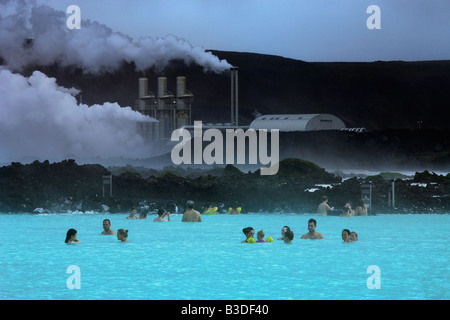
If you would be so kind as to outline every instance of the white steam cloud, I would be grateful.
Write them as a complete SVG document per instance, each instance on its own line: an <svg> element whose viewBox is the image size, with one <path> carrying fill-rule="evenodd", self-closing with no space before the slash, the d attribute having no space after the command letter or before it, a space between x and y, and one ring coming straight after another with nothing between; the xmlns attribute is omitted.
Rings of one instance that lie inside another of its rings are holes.
<svg viewBox="0 0 450 320"><path fill-rule="evenodd" d="M88 72L112 71L121 65L123 61L134 62L140 71L150 67L164 68L174 59L182 59L188 64L194 62L204 67L204 69L220 73L230 68L230 64L199 47L193 47L187 40L173 36L154 39L149 37L143 37L137 40L125 35L95 21L82 20L81 29L77 30L69 30L66 25L67 16L65 12L58 11L46 5L38 5L36 1L20 1L0 0L0 55L10 70L17 71L30 64L50 65L56 62L63 66L77 66ZM25 41L32 38L32 42Z"/></svg>
<svg viewBox="0 0 450 320"><path fill-rule="evenodd" d="M35 65L49 65L57 63L61 66L73 66L81 68L85 72L95 73L114 70L120 67L123 62L134 62L137 69L142 70L150 67L163 68L174 59L182 59L188 64L193 62L203 66L205 70L220 72L230 69L231 65L201 48L194 47L186 40L172 36L154 39L146 37L135 40L94 21L82 20L81 30L69 30L66 25L67 15L35 0L0 0L0 59L4 65L0 69L0 162L25 161L32 159L58 161L69 158L89 160L107 159L116 157L129 158L145 158L157 155L136 131L136 122L157 121L132 110L129 106L124 108L115 103L106 103L91 106L79 104L74 96L79 92L75 89L69 89L59 86L56 79L48 77L37 70L28 78L16 73L22 71L24 67Z"/></svg>
<svg viewBox="0 0 450 320"><path fill-rule="evenodd" d="M5 69L0 69L0 162L18 161L27 156L42 160L60 161L72 157L85 159L119 157L140 158L148 156L151 152L145 144L142 138L136 131L136 122L141 121L145 122L156 121L135 111L128 107L122 108L116 103L107 103L90 106L78 104L74 96L78 91L74 89L68 89L57 85L56 80L36 71L28 78Z"/></svg>

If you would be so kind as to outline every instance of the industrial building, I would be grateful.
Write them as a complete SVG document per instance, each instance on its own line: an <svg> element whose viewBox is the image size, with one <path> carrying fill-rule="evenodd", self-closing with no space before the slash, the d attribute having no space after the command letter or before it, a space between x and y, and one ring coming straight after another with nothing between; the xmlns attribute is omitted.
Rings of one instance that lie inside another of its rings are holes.
<svg viewBox="0 0 450 320"><path fill-rule="evenodd" d="M137 131L143 137L145 141L165 141L169 140L173 131L177 128L183 127L191 124L191 108L193 100L193 94L186 89L186 77L180 76L176 78L176 95L167 89L167 77L157 77L157 96L149 90L148 78L139 78L139 100L137 100L134 109L157 120L157 122L139 122L137 125Z"/></svg>
<svg viewBox="0 0 450 320"><path fill-rule="evenodd" d="M192 124L191 111L193 99L193 94L186 89L186 77L180 76L176 78L176 93L174 94L167 89L167 77L157 77L157 93L156 95L149 90L148 78L139 78L139 99L136 101L135 110L158 120L154 122L138 122L137 127L138 133L147 141L159 142L164 141L170 141L172 133L175 129L182 128L192 131L194 128ZM213 128L223 131L227 129L241 129L246 130L250 128L256 130L265 129L269 130L273 129L277 129L281 132L285 132L331 130L343 130L360 132L364 132L365 128L347 128L343 121L337 117L331 114L281 114L263 115L258 117L249 125L239 126L238 85L238 68L234 67L230 69L231 79L231 118L229 123L208 123L202 127L202 131Z"/></svg>
<svg viewBox="0 0 450 320"><path fill-rule="evenodd" d="M331 114L274 114L270 115L263 115L258 117L250 123L250 127L256 130L265 129L269 130L274 129L278 129L282 132L301 131L331 130L338 130L345 129L346 127L343 121L337 117Z"/></svg>

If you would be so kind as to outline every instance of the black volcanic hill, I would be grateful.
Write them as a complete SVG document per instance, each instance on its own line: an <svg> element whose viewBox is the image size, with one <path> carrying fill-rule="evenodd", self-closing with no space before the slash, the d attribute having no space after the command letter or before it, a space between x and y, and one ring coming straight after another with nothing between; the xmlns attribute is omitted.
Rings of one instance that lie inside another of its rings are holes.
<svg viewBox="0 0 450 320"><path fill-rule="evenodd" d="M417 127L417 122L422 120L424 128L439 129L449 129L448 90L450 86L450 61L400 62L402 61L361 63L312 63L275 56L247 53L211 51L221 59L225 59L231 64L239 67L239 91L240 125L250 124L256 114L287 113L331 113L342 119L348 127L364 127L369 130L402 129L413 129ZM168 89L175 93L176 77L181 75L187 77L187 89L194 93L193 119L205 122L230 122L230 73L217 74L212 72L205 72L201 66L195 65L186 66L183 62L175 61L165 70L150 69L143 72L136 71L134 64L125 64L114 73L104 73L99 75L87 74L76 68L61 68L56 65L44 67L30 67L22 73L27 76L35 70L40 70L48 75L56 78L59 85L76 88L82 90L83 103L89 104L102 103L107 101L116 102L123 106L132 106L137 98L138 92L138 78L144 76L149 77L150 91L157 92L156 79L159 75L168 77Z"/></svg>

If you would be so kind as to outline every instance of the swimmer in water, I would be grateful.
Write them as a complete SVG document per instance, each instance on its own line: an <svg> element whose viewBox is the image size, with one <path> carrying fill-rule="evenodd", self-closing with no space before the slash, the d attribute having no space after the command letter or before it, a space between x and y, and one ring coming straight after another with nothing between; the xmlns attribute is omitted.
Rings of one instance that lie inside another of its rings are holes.
<svg viewBox="0 0 450 320"><path fill-rule="evenodd" d="M342 213L338 216L343 217L349 217L351 216L350 209L346 206L342 209Z"/></svg>
<svg viewBox="0 0 450 320"><path fill-rule="evenodd" d="M66 234L65 244L66 243L78 243L81 241L77 239L77 231L74 229L69 229Z"/></svg>
<svg viewBox="0 0 450 320"><path fill-rule="evenodd" d="M184 222L202 222L201 216L199 212L194 209L194 203L192 200L188 200L186 204L188 210L185 212L184 213L181 221Z"/></svg>
<svg viewBox="0 0 450 320"><path fill-rule="evenodd" d="M294 234L291 230L285 232L285 235L283 241L284 239L284 243L288 244L292 244L292 240L294 239Z"/></svg>
<svg viewBox="0 0 450 320"><path fill-rule="evenodd" d="M281 228L281 233L282 237L276 239L279 240L284 240L285 234L286 231L290 231L290 227L286 226L283 226L282 230Z"/></svg>
<svg viewBox="0 0 450 320"><path fill-rule="evenodd" d="M353 209L352 208L352 201L347 201L345 205L345 208L346 206L349 210L349 216L354 216L355 214Z"/></svg>
<svg viewBox="0 0 450 320"><path fill-rule="evenodd" d="M355 209L355 216L367 216L368 214L368 207L364 202L362 199L360 199L357 204L356 208Z"/></svg>
<svg viewBox="0 0 450 320"><path fill-rule="evenodd" d="M308 228L309 232L303 235L302 235L301 239L324 239L324 236L320 233L314 230L316 229L317 223L315 219L310 219L308 222Z"/></svg>
<svg viewBox="0 0 450 320"><path fill-rule="evenodd" d="M104 219L103 222L103 227L104 231L101 232L101 235L115 235L116 233L112 230L111 229L111 223L109 219Z"/></svg>
<svg viewBox="0 0 450 320"><path fill-rule="evenodd" d="M157 222L165 222L170 221L170 212L165 212L165 210L161 208L158 211L158 217L157 217L152 221ZM163 218L167 215L167 220Z"/></svg>
<svg viewBox="0 0 450 320"><path fill-rule="evenodd" d="M128 219L140 219L134 215L138 214L137 213L137 209L134 205L130 211L130 215L125 218Z"/></svg>
<svg viewBox="0 0 450 320"><path fill-rule="evenodd" d="M279 240L284 240L285 236L285 232L287 231L291 231L290 227L288 226L283 226L282 230L281 228L281 233L282 237L276 239ZM295 240L294 238L293 240Z"/></svg>
<svg viewBox="0 0 450 320"><path fill-rule="evenodd" d="M257 239L259 240L255 241L258 243L267 242L263 239L265 235L265 234L263 230L259 230L261 231L258 231L257 235Z"/></svg>
<svg viewBox="0 0 450 320"><path fill-rule="evenodd" d="M255 233L254 229L251 227L247 227L242 230L246 237L246 239L242 241L241 242L241 243L245 243L247 242L249 238L253 238Z"/></svg>
<svg viewBox="0 0 450 320"><path fill-rule="evenodd" d="M328 198L325 196L323 196L322 199L322 203L319 204L318 209L318 213L322 215L323 216L327 216L327 211L333 211L334 209L334 207L330 207L328 204Z"/></svg>
<svg viewBox="0 0 450 320"><path fill-rule="evenodd" d="M342 229L341 237L342 235L342 240L345 242L349 242L350 240L349 235L350 237L350 230L346 229L344 229L343 231Z"/></svg>
<svg viewBox="0 0 450 320"><path fill-rule="evenodd" d="M123 229L119 229L117 232L117 239L123 242L128 242L127 238L128 236L128 230Z"/></svg>
<svg viewBox="0 0 450 320"><path fill-rule="evenodd" d="M144 212L140 212L139 217L139 219L147 219L147 213Z"/></svg>
<svg viewBox="0 0 450 320"><path fill-rule="evenodd" d="M353 231L353 232L350 233L349 240L351 242L358 241L358 237L357 233Z"/></svg>

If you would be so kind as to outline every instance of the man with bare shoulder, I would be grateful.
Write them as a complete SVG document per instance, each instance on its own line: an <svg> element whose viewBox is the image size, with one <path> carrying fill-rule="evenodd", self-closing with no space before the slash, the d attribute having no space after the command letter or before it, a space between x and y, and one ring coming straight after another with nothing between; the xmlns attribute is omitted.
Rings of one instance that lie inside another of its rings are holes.
<svg viewBox="0 0 450 320"><path fill-rule="evenodd" d="M117 234L111 229L111 223L109 219L104 219L103 222L103 227L104 231L100 233L102 234L100 235L113 235Z"/></svg>
<svg viewBox="0 0 450 320"><path fill-rule="evenodd" d="M182 219L182 222L202 222L200 213L198 211L194 210L194 202L191 200L190 200L186 203L188 211L184 212Z"/></svg>
<svg viewBox="0 0 450 320"><path fill-rule="evenodd" d="M328 198L325 196L323 196L322 199L322 203L319 204L318 209L318 213L322 215L323 216L327 216L327 211L333 211L334 209L334 207L330 207L328 204Z"/></svg>
<svg viewBox="0 0 450 320"><path fill-rule="evenodd" d="M315 230L317 224L315 219L310 219L308 222L308 228L309 232L303 235L302 235L301 239L324 239L324 236L320 233L316 231Z"/></svg>

